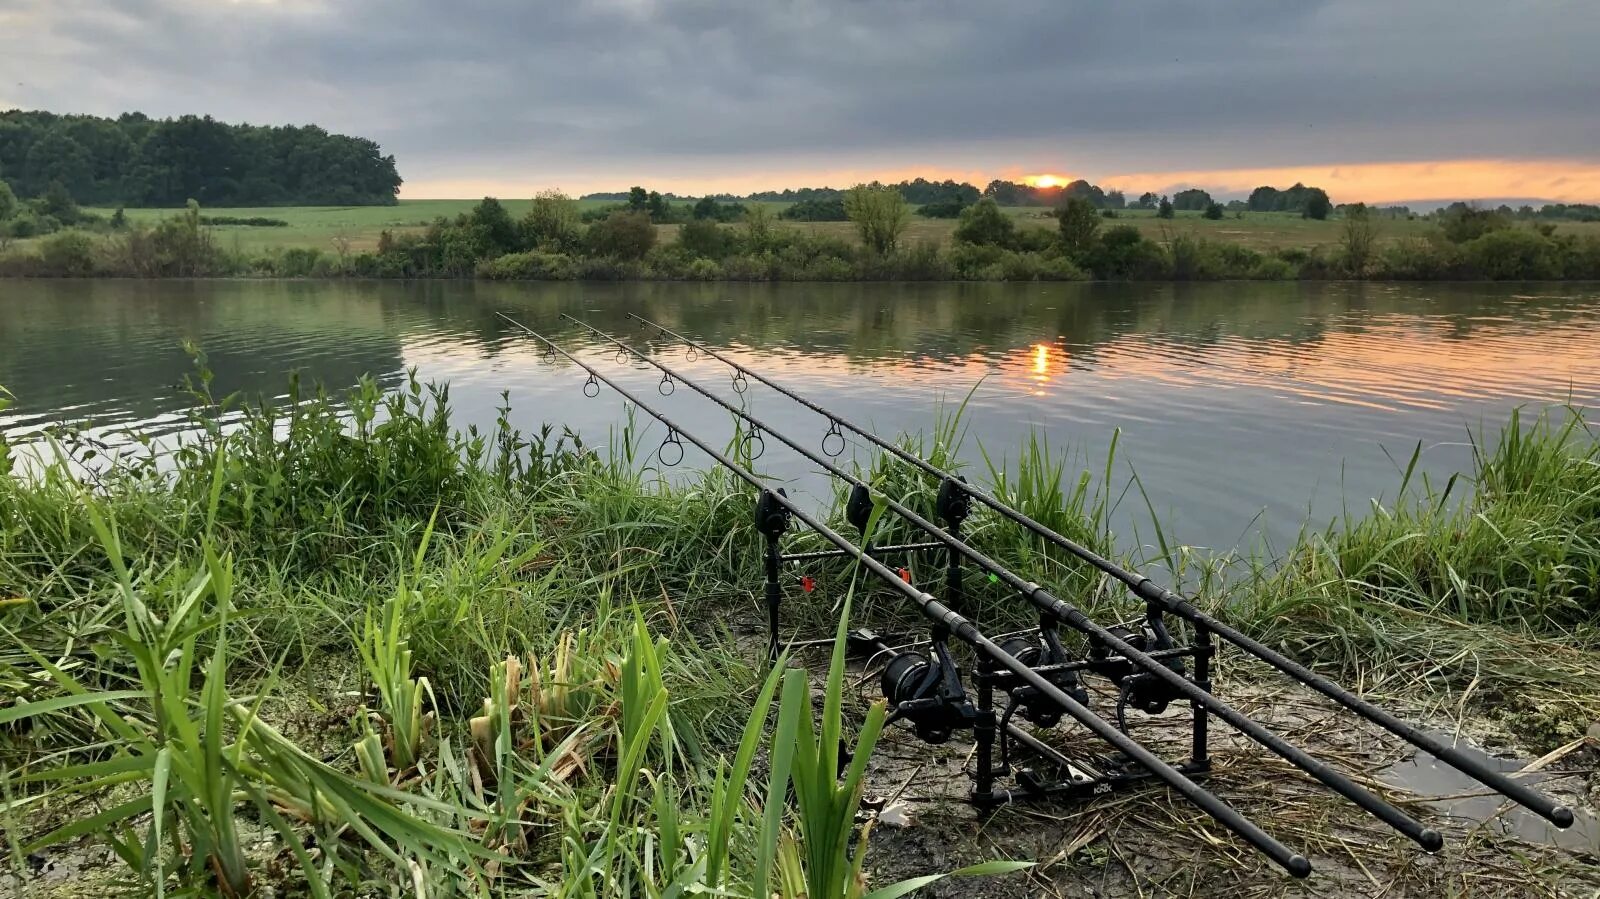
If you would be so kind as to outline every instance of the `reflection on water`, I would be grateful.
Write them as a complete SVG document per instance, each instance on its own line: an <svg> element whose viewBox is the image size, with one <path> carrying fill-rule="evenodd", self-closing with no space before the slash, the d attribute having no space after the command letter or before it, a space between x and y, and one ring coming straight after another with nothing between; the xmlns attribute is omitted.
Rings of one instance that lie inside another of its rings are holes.
<svg viewBox="0 0 1600 899"><path fill-rule="evenodd" d="M1231 546L1258 528L1277 538L1395 488L1398 466L1421 441L1424 469L1439 476L1469 464L1468 428L1497 427L1518 404L1595 403L1600 381L1600 288L1589 286L1238 284L1191 286L1033 285L543 285L316 283L0 282L0 382L21 400L0 422L14 440L55 421L80 421L110 439L124 428L179 429L186 400L176 387L190 369L179 340L195 339L209 355L217 392L281 393L290 369L343 386L367 371L393 384L411 366L425 378L449 380L460 423L490 424L502 389L509 391L521 426L561 421L601 444L624 417L615 395L586 400L572 368L542 360L529 339L494 314L503 311L562 341L696 430L720 441L731 432L731 417L686 391L662 400L642 362L623 363L559 315L566 312L670 357L673 365L733 397L725 367L639 330L630 311L699 338L845 415L886 432L930 429L940 403L965 406L967 458L1010 455L1033 428L1096 469L1118 427L1120 460L1136 469L1170 537L1192 545ZM754 412L814 443L825 431L819 419L756 385L747 396ZM804 464L773 450L761 462L768 473L814 491L820 486ZM1122 508L1125 536L1145 510ZM647 451L662 437L658 427L640 438Z"/></svg>
<svg viewBox="0 0 1600 899"><path fill-rule="evenodd" d="M1436 811L1464 823L1481 824L1529 842L1550 844L1573 851L1600 854L1600 822L1592 812L1578 808L1573 826L1564 830L1479 784L1476 780L1447 765L1442 764L1432 755L1420 751L1380 773L1380 780L1426 798ZM1452 734L1436 732L1432 735L1455 746L1497 772L1515 775L1526 763L1490 756L1468 743L1455 741ZM1549 791L1548 781L1554 778L1543 771L1515 777L1518 781L1538 790Z"/></svg>

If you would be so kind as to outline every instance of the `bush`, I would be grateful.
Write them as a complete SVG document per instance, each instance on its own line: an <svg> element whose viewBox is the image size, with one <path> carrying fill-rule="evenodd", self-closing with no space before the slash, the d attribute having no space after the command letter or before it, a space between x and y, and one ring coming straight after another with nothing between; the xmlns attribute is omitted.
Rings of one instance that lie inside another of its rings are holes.
<svg viewBox="0 0 1600 899"><path fill-rule="evenodd" d="M575 201L558 191L546 191L534 196L529 212L519 224L523 246L550 252L573 252L581 247L583 240L582 216Z"/></svg>
<svg viewBox="0 0 1600 899"><path fill-rule="evenodd" d="M1053 214L1057 220L1061 245L1070 255L1079 256L1087 255L1093 248L1100 224L1100 219L1094 206L1089 200L1079 197L1069 197L1064 204L1055 210Z"/></svg>
<svg viewBox="0 0 1600 899"><path fill-rule="evenodd" d="M1461 252L1455 245L1421 238L1406 238L1385 246L1379 257L1374 277L1402 280L1440 280L1462 276Z"/></svg>
<svg viewBox="0 0 1600 899"><path fill-rule="evenodd" d="M279 227L288 227L289 223L285 220L263 217L208 216L200 216L200 224L210 226ZM119 208L117 212L120 216L124 211ZM122 221L125 225L125 215Z"/></svg>
<svg viewBox="0 0 1600 899"><path fill-rule="evenodd" d="M1557 277L1562 273L1551 240L1540 234L1530 230L1508 228L1490 231L1462 246L1466 264L1479 275L1494 280L1533 280Z"/></svg>
<svg viewBox="0 0 1600 899"><path fill-rule="evenodd" d="M292 248L284 251L278 263L277 272L282 277L308 277L317 272L322 255L320 250L313 248Z"/></svg>
<svg viewBox="0 0 1600 899"><path fill-rule="evenodd" d="M954 233L954 239L958 242L974 246L1011 247L1016 235L1016 224L1012 217L1003 212L993 198L986 197L961 212L959 223Z"/></svg>
<svg viewBox="0 0 1600 899"><path fill-rule="evenodd" d="M617 211L590 227L586 239L587 248L595 255L620 260L638 260L643 258L656 243L656 229L646 214Z"/></svg>
<svg viewBox="0 0 1600 899"><path fill-rule="evenodd" d="M699 258L691 262L685 275L686 280L703 281L719 280L723 274L721 266L711 259Z"/></svg>
<svg viewBox="0 0 1600 899"><path fill-rule="evenodd" d="M1224 209L1221 205L1214 202L1209 202L1205 207L1203 213L1203 217L1208 220L1221 220L1224 216Z"/></svg>
<svg viewBox="0 0 1600 899"><path fill-rule="evenodd" d="M1275 257L1263 257L1248 276L1254 279L1273 281L1295 279L1298 275L1298 269L1293 265L1284 259Z"/></svg>
<svg viewBox="0 0 1600 899"><path fill-rule="evenodd" d="M1490 232L1510 228L1511 224L1509 219L1495 211L1479 209L1465 204L1457 203L1448 207L1439 214L1439 223L1445 238L1453 243L1460 244L1474 240Z"/></svg>
<svg viewBox="0 0 1600 899"><path fill-rule="evenodd" d="M782 210L777 216L781 219L792 221L819 222L830 221L848 221L849 217L846 211L842 196L826 199L810 199L797 202Z"/></svg>
<svg viewBox="0 0 1600 899"><path fill-rule="evenodd" d="M873 184L857 184L845 194L844 204L847 215L856 228L862 244L880 255L891 255L897 248L899 239L908 223L909 207L898 187Z"/></svg>
<svg viewBox="0 0 1600 899"><path fill-rule="evenodd" d="M478 263L476 271L478 277L493 280L569 280L576 276L571 258L563 254L533 250L508 254Z"/></svg>
<svg viewBox="0 0 1600 899"><path fill-rule="evenodd" d="M1147 280L1165 277L1168 271L1167 256L1157 244L1145 238L1135 226L1122 225L1107 229L1082 263L1100 280Z"/></svg>
<svg viewBox="0 0 1600 899"><path fill-rule="evenodd" d="M96 269L96 243L92 235L79 231L65 231L46 238L40 243L39 252L44 274L61 277L86 277L94 274Z"/></svg>
<svg viewBox="0 0 1600 899"><path fill-rule="evenodd" d="M692 257L702 257L714 260L722 258L729 252L732 236L713 219L695 219L681 226L677 238L676 245L684 250Z"/></svg>
<svg viewBox="0 0 1600 899"><path fill-rule="evenodd" d="M952 198L922 205L915 210L918 216L929 218L950 219L958 218L969 205L961 200Z"/></svg>

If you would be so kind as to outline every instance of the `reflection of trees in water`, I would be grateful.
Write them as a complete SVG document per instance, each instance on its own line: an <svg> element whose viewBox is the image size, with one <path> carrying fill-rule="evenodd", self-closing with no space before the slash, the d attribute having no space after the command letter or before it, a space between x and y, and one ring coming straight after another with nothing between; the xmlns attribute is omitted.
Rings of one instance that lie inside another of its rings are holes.
<svg viewBox="0 0 1600 899"><path fill-rule="evenodd" d="M326 283L66 281L7 284L4 315L0 315L0 381L19 397L18 413L114 404L116 414L142 420L188 406L179 386L193 368L181 345L186 338L200 343L215 374L213 392L278 395L286 389L285 371L296 368L335 387L351 384L364 373L389 374L400 366L400 340L391 330L373 285Z"/></svg>
<svg viewBox="0 0 1600 899"><path fill-rule="evenodd" d="M944 361L1009 352L1041 342L1069 346L1075 363L1092 362L1105 347L1133 334L1156 349L1165 346L1193 353L1224 342L1251 344L1264 355L1312 354L1330 333L1357 334L1392 325L1391 317L1430 316L1429 335L1451 341L1564 322L1593 309L1594 299L1558 293L1535 304L1507 304L1509 290L1491 285L1419 285L1243 282L1218 284L811 284L446 285L443 290L475 293L479 334L491 342L516 331L493 314L496 309L515 311L536 327L562 333L568 329L557 313L566 312L623 337L640 333L630 311L719 345L737 342L801 354L840 356L857 363L900 362L920 358Z"/></svg>
<svg viewBox="0 0 1600 899"><path fill-rule="evenodd" d="M143 420L184 405L175 387L191 369L178 343L185 337L201 340L217 376L215 391L278 394L291 367L339 388L365 373L393 376L404 365L408 348L470 364L513 346L524 352L524 335L495 314L504 310L542 331L570 336L575 345L593 342L559 317L564 311L629 340L651 340L627 314L633 312L718 345L740 344L806 357L866 365L958 364L971 358L1007 356L1040 344L1062 347L1067 366L1096 366L1113 353L1125 362L1132 354L1154 365L1183 364L1222 344L1246 358L1318 360L1331 340L1414 326L1414 315L1427 314L1430 321L1408 344L1526 333L1594 316L1595 296L1574 296L1569 285L1530 302L1508 301L1514 290L1492 285L1427 285L1292 283L1158 284L554 284L298 282L173 282L77 281L8 283L0 325L0 381L21 398L20 412L117 402L119 414Z"/></svg>

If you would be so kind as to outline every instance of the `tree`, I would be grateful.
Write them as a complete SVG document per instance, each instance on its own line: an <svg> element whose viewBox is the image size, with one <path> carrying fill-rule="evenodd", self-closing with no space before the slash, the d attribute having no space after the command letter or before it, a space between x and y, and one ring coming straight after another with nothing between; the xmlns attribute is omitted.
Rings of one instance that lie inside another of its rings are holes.
<svg viewBox="0 0 1600 899"><path fill-rule="evenodd" d="M1159 197L1152 192L1144 192L1139 198L1135 204L1136 208L1145 209L1153 209L1157 208Z"/></svg>
<svg viewBox="0 0 1600 899"><path fill-rule="evenodd" d="M523 245L547 251L569 252L578 248L582 239L582 217L577 202L557 190L546 190L534 197L529 211L521 222L522 239Z"/></svg>
<svg viewBox="0 0 1600 899"><path fill-rule="evenodd" d="M1466 243L1491 232L1511 227L1511 222L1491 210L1485 210L1469 204L1456 202L1438 212L1439 223L1447 240L1453 243Z"/></svg>
<svg viewBox="0 0 1600 899"><path fill-rule="evenodd" d="M707 196L698 201L693 208L692 217L696 220L719 220L720 205L714 198Z"/></svg>
<svg viewBox="0 0 1600 899"><path fill-rule="evenodd" d="M1341 239L1345 265L1351 275L1359 277L1364 274L1376 240L1376 226L1367 207L1361 202L1346 207L1341 232Z"/></svg>
<svg viewBox="0 0 1600 899"><path fill-rule="evenodd" d="M980 246L1008 247L1013 243L1016 229L1014 219L1001 210L995 199L987 196L962 212L953 238L960 242Z"/></svg>
<svg viewBox="0 0 1600 899"><path fill-rule="evenodd" d="M848 221L849 217L845 210L843 197L815 198L803 200L794 203L779 213L778 217L785 220L814 222L823 221Z"/></svg>
<svg viewBox="0 0 1600 899"><path fill-rule="evenodd" d="M627 204L627 210L631 212L647 212L649 203L649 192L641 186L634 186L629 189Z"/></svg>
<svg viewBox="0 0 1600 899"><path fill-rule="evenodd" d="M48 215L65 224L73 224L79 218L79 210L76 202L63 183L59 180L51 182L41 198L35 201L35 210L41 215Z"/></svg>
<svg viewBox="0 0 1600 899"><path fill-rule="evenodd" d="M667 223L671 218L671 210L669 204L659 192L651 191L648 196L647 203L647 208L652 221L658 223Z"/></svg>
<svg viewBox="0 0 1600 899"><path fill-rule="evenodd" d="M1303 217L1316 220L1325 220L1332 209L1333 204L1326 192L1318 188L1309 188L1307 194L1302 213Z"/></svg>
<svg viewBox="0 0 1600 899"><path fill-rule="evenodd" d="M729 242L728 235L713 219L694 219L681 226L676 244L694 256L720 260L726 254Z"/></svg>
<svg viewBox="0 0 1600 899"><path fill-rule="evenodd" d="M1160 199L1157 209L1157 214L1159 218L1166 219L1172 219L1175 217L1174 206L1167 196L1163 195Z"/></svg>
<svg viewBox="0 0 1600 899"><path fill-rule="evenodd" d="M922 205L915 210L918 216L929 218L957 219L969 205L958 199L944 199Z"/></svg>
<svg viewBox="0 0 1600 899"><path fill-rule="evenodd" d="M1249 210L1263 212L1278 211L1282 209L1279 191L1271 186L1259 186L1251 192L1247 204Z"/></svg>
<svg viewBox="0 0 1600 899"><path fill-rule="evenodd" d="M1120 190L1111 190L1106 193L1105 207L1112 209L1121 209L1125 208L1127 204L1124 192Z"/></svg>
<svg viewBox="0 0 1600 899"><path fill-rule="evenodd" d="M847 192L844 199L846 213L855 225L863 244L879 254L887 255L895 251L900 237L909 221L909 207L898 188L874 184L858 184Z"/></svg>
<svg viewBox="0 0 1600 899"><path fill-rule="evenodd" d="M486 197L468 213L468 223L482 242L490 255L498 256L520 250L518 229L510 214L496 198Z"/></svg>
<svg viewBox="0 0 1600 899"><path fill-rule="evenodd" d="M744 220L745 243L754 252L764 251L772 244L774 237L773 215L770 208L761 202L754 202L747 207Z"/></svg>
<svg viewBox="0 0 1600 899"><path fill-rule="evenodd" d="M1209 220L1219 220L1223 218L1224 214L1224 207L1215 202L1211 202L1204 208L1203 217Z"/></svg>
<svg viewBox="0 0 1600 899"><path fill-rule="evenodd" d="M587 242L590 249L595 255L625 260L635 260L643 258L656 243L656 231L648 216L642 213L618 210L592 226L587 233Z"/></svg>
<svg viewBox="0 0 1600 899"><path fill-rule="evenodd" d="M15 215L19 207L18 201L13 191L7 182L0 180L0 221L4 221Z"/></svg>
<svg viewBox="0 0 1600 899"><path fill-rule="evenodd" d="M1068 253L1080 258L1093 248L1100 224L1100 217L1093 203L1082 197L1069 197L1064 204L1056 209L1054 214L1058 222L1060 240L1063 247Z"/></svg>
<svg viewBox="0 0 1600 899"><path fill-rule="evenodd" d="M1213 203L1212 197L1207 191L1196 188L1191 188L1179 192L1172 197L1172 203L1175 209L1187 211L1202 211Z"/></svg>

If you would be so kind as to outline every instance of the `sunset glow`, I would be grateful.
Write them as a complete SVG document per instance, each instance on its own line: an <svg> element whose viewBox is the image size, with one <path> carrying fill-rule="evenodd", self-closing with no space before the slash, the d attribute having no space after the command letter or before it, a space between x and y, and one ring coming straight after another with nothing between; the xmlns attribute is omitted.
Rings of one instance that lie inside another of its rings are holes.
<svg viewBox="0 0 1600 899"><path fill-rule="evenodd" d="M1072 180L1065 176L1050 174L1037 174L1024 177L1025 183L1031 186L1041 188L1052 188L1064 186Z"/></svg>

